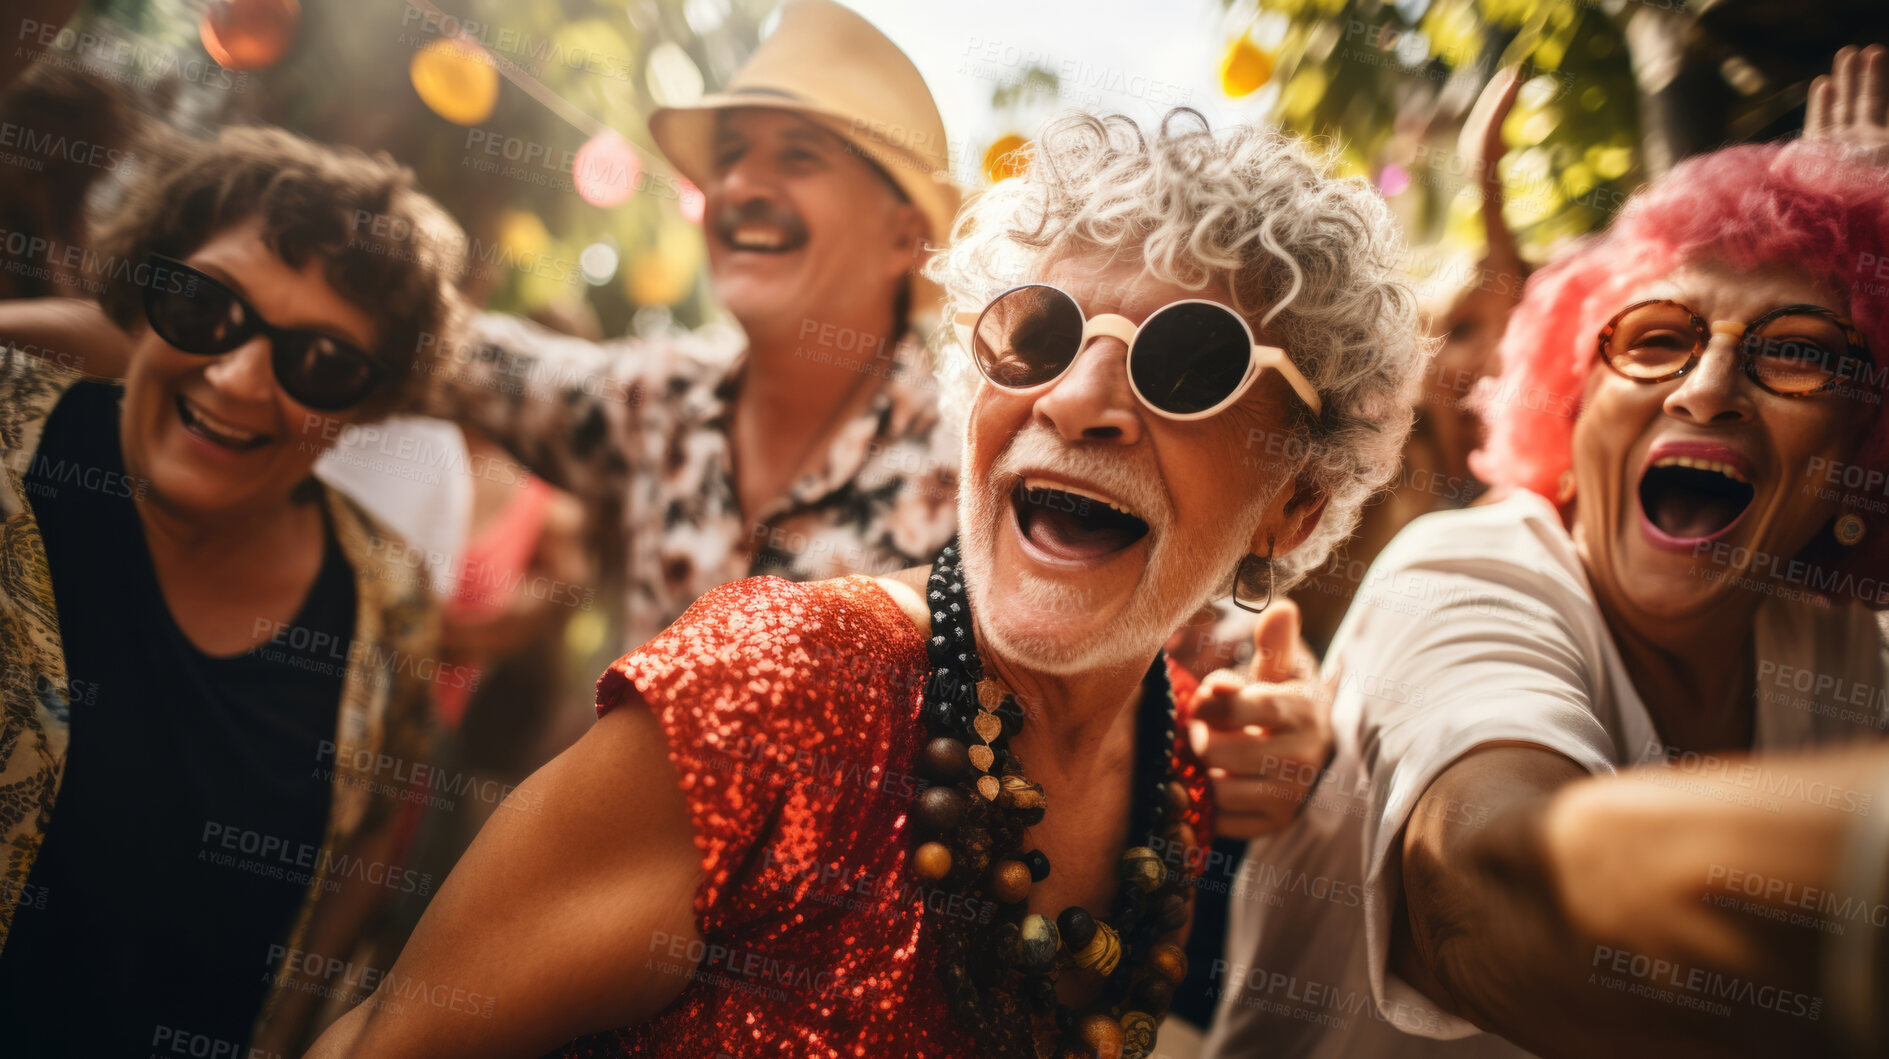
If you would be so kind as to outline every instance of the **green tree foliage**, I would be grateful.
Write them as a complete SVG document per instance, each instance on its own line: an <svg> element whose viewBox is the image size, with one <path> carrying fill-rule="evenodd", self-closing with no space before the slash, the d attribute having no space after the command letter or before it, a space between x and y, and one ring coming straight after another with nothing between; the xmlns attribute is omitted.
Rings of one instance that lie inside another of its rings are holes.
<svg viewBox="0 0 1889 1059"><path fill-rule="evenodd" d="M1269 64L1274 119L1303 134L1335 138L1346 169L1378 181L1406 219L1414 240L1465 250L1481 242L1473 151L1458 146L1457 133L1482 87L1502 66L1519 65L1526 84L1503 129L1508 151L1499 168L1507 200L1506 215L1528 256L1538 259L1555 243L1605 224L1640 176L1635 88L1620 27L1610 14L1626 4L1558 0L1260 0L1231 7L1252 11L1248 33Z"/></svg>

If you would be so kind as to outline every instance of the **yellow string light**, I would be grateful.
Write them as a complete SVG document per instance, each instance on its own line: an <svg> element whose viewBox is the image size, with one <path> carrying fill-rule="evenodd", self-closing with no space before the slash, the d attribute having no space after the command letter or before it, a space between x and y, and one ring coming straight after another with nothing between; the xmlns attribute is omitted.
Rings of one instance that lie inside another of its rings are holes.
<svg viewBox="0 0 1889 1059"><path fill-rule="evenodd" d="M425 104L442 118L463 125L477 125L490 117L498 97L499 75L481 48L450 38L440 38L416 52L410 64L410 78L416 92Z"/></svg>

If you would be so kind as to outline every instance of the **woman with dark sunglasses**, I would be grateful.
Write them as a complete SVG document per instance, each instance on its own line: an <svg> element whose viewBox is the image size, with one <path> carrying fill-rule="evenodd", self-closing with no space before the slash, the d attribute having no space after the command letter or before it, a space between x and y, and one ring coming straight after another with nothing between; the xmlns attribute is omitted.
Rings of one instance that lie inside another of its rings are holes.
<svg viewBox="0 0 1889 1059"><path fill-rule="evenodd" d="M441 890L380 993L334 1026L312 1053L324 1056L623 1055L1144 1056L1187 966L1182 949L1207 829L1206 778L1180 730L1193 683L1164 662L1160 645L1207 602L1233 587L1256 608L1320 561L1394 465L1419 362L1413 298L1392 276L1396 226L1363 182L1331 180L1298 144L1266 128L1210 132L1184 111L1149 135L1126 119L1064 118L1043 132L1025 177L1000 183L968 206L937 276L973 338L955 380L984 379L970 402L957 542L925 569L799 585L762 577L715 589L663 634L604 674L594 729L519 788L542 812L495 816ZM495 999L489 1014L397 1001L402 981L438 982Z"/></svg>
<svg viewBox="0 0 1889 1059"><path fill-rule="evenodd" d="M19 1055L236 1054L284 1051L351 953L352 940L379 898L432 885L397 862L388 825L400 803L399 780L423 762L428 681L454 679L433 662L426 586L395 560L402 548L358 508L309 477L312 465L342 428L391 411L426 374L426 352L449 323L448 290L464 257L460 230L389 160L320 147L278 130L241 129L191 147L143 180L90 250L105 312L127 334L131 358L122 384L89 378L13 347L0 351L1 515L0 643L4 860L0 893L0 1051Z"/></svg>
<svg viewBox="0 0 1889 1059"><path fill-rule="evenodd" d="M1325 661L1335 687L1335 762L1293 830L1249 845L1233 912L1224 995L1208 1053L1218 1056L1510 1056L1822 1054L1847 982L1818 974L1816 952L1847 931L1882 929L1821 911L1788 923L1728 890L1728 878L1818 876L1839 822L1870 812L1879 787L1744 755L1876 741L1889 726L1889 663L1876 616L1889 605L1889 358L1889 287L1869 279L1889 251L1889 188L1881 173L1811 144L1732 147L1682 163L1631 201L1607 232L1533 276L1499 349L1504 371L1480 395L1491 433L1472 465L1502 498L1484 506L1417 519L1371 567ZM1641 772L1640 790L1671 789L1684 812L1593 812L1594 799L1568 801L1578 779L1664 764ZM1818 822L1791 830L1804 844L1781 852L1755 827L1726 843L1712 836L1726 815L1753 811ZM1746 936L1809 957L1766 962ZM1661 917L1592 913L1636 905L1681 909ZM1879 891L1841 895L1867 909Z"/></svg>

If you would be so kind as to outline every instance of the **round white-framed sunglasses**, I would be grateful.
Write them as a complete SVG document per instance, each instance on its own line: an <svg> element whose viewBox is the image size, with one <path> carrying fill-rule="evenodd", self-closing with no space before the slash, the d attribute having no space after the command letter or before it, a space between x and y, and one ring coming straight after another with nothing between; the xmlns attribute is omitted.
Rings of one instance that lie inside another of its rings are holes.
<svg viewBox="0 0 1889 1059"><path fill-rule="evenodd" d="M1315 416L1322 414L1322 403L1316 390L1279 347L1258 344L1246 320L1224 304L1203 299L1179 299L1155 310L1138 326L1117 313L1088 317L1072 295L1048 283L1027 283L997 294L980 313L960 312L955 322L960 340L987 381L1006 390L1027 391L1046 386L1062 376L1095 336L1116 337L1128 347L1126 362L1130 386L1138 400L1156 414L1172 420L1189 421L1211 417L1238 401L1267 368L1278 371Z"/></svg>

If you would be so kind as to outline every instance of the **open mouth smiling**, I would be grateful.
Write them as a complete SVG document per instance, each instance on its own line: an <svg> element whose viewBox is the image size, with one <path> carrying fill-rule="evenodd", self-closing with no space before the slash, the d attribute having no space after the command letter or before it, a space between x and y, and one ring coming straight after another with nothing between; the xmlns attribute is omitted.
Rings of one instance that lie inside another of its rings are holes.
<svg viewBox="0 0 1889 1059"><path fill-rule="evenodd" d="M1643 472L1638 491L1641 510L1647 526L1668 542L1687 543L1716 539L1731 531L1750 507L1756 493L1747 464L1728 452L1709 456L1656 452Z"/></svg>
<svg viewBox="0 0 1889 1059"><path fill-rule="evenodd" d="M187 432L218 447L238 452L253 451L266 445L272 440L271 435L247 430L229 421L216 416L179 393L176 398L176 405L180 419Z"/></svg>
<svg viewBox="0 0 1889 1059"><path fill-rule="evenodd" d="M1149 534L1149 524L1122 505L1103 496L1086 492L1071 486L1026 476L1018 479L1010 494L1011 506L1019 534L1036 549L1050 558L1068 562L1094 562L1128 549Z"/></svg>
<svg viewBox="0 0 1889 1059"><path fill-rule="evenodd" d="M805 226L798 218L778 210L769 210L764 217L752 215L764 211L751 211L745 216L738 210L725 217L715 227L716 238L730 250L747 253L772 254L786 254L802 249L808 242L809 234Z"/></svg>

